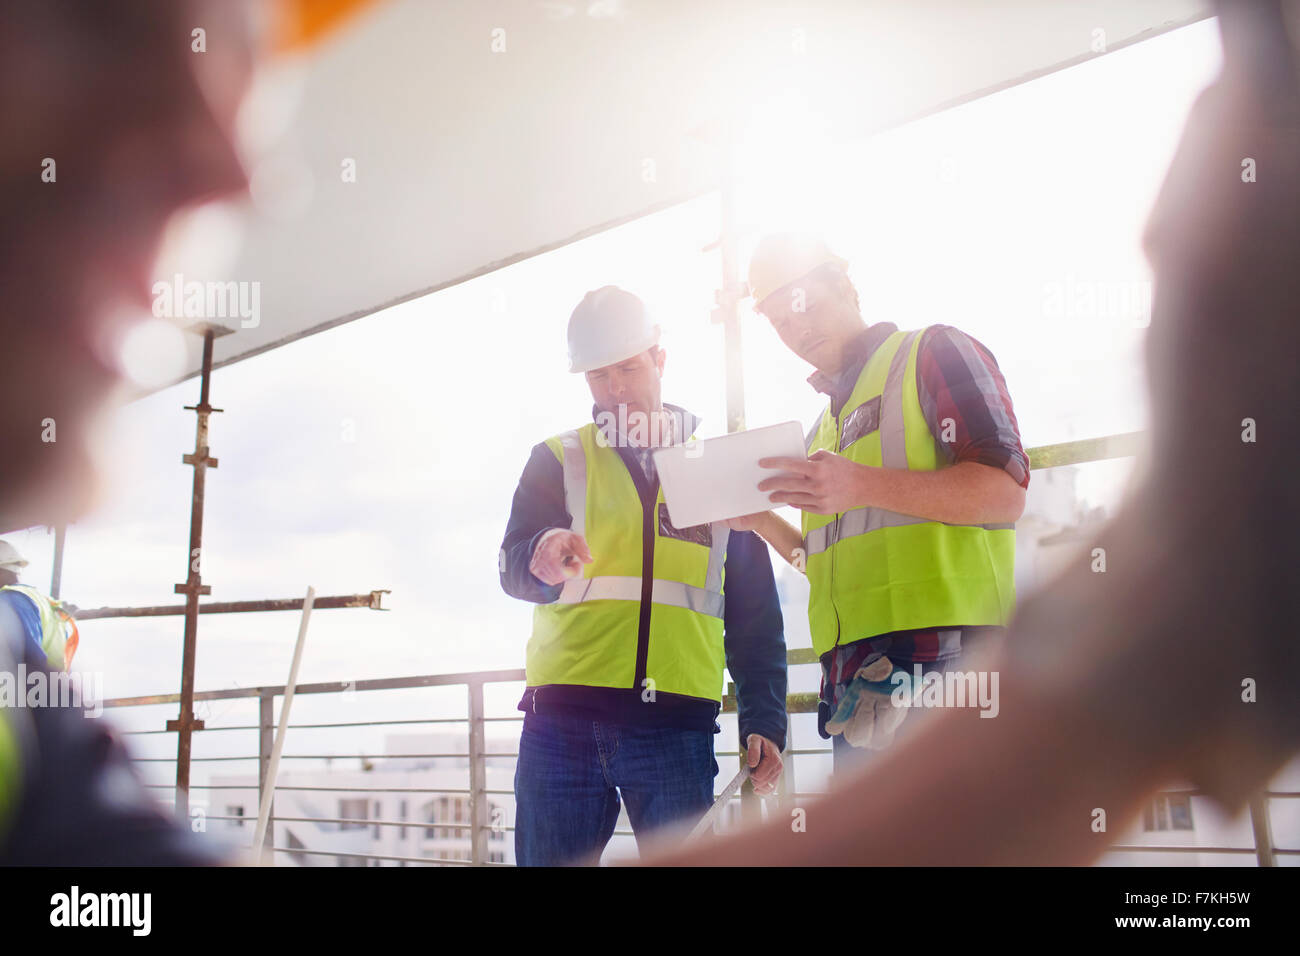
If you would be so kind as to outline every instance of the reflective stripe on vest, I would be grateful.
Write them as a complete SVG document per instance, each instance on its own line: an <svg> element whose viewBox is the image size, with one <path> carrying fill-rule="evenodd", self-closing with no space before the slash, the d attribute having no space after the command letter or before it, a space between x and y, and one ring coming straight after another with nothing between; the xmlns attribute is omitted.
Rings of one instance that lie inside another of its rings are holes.
<svg viewBox="0 0 1300 956"><path fill-rule="evenodd" d="M894 631L931 627L1005 623L1014 604L1014 524L957 525L866 506L835 515L803 515L803 544L810 584L809 614L815 652L820 656L834 646ZM934 470L946 464L920 407L915 378L920 330L892 333L870 358L837 418L827 408L809 439L809 450L830 449L860 464L899 469Z"/></svg>
<svg viewBox="0 0 1300 956"><path fill-rule="evenodd" d="M564 585L558 603L571 604L594 600L615 600L640 601L642 589L642 579L637 577L602 576L588 579L569 579ZM679 607L718 618L723 618L724 596L708 588L697 588L679 582L653 579L651 602Z"/></svg>
<svg viewBox="0 0 1300 956"><path fill-rule="evenodd" d="M679 582L655 578L652 584L652 602L680 607L719 618L723 617L724 601L722 593L723 564L730 528L720 521L711 527L711 544L704 588L699 588ZM566 509L574 519L570 530L586 537L587 466L585 452L578 432L574 430L559 436L565 452L563 466ZM619 576L600 576L588 578L571 578L564 583L558 603L570 604L593 600L616 600L641 601L642 578Z"/></svg>
<svg viewBox="0 0 1300 956"><path fill-rule="evenodd" d="M843 513L838 523L814 529L804 538L805 555L809 556L823 552L838 541L884 528L936 522L930 519L874 508L859 508ZM988 523L977 526L991 531L1015 529L1014 523Z"/></svg>
<svg viewBox="0 0 1300 956"><path fill-rule="evenodd" d="M729 529L723 521L698 529L673 529L660 489L647 519L646 505L619 451L602 440L594 424L548 439L546 444L561 462L566 507L572 531L582 534L591 549L593 562L582 566L580 576L564 581L557 601L536 605L527 654L527 684L531 687L562 685L637 690L648 702L647 691L720 701L725 657L723 642L724 566Z"/></svg>

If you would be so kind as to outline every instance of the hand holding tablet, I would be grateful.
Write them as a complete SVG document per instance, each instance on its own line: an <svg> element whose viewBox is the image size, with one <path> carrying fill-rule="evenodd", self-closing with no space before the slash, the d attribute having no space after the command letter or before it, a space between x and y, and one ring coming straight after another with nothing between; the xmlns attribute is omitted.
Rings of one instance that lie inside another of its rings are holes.
<svg viewBox="0 0 1300 956"><path fill-rule="evenodd" d="M679 529L767 511L773 507L767 493L758 489L759 482L777 474L759 465L759 459L778 457L806 458L803 430L798 422L790 421L779 424L658 449L653 453L671 520Z"/></svg>

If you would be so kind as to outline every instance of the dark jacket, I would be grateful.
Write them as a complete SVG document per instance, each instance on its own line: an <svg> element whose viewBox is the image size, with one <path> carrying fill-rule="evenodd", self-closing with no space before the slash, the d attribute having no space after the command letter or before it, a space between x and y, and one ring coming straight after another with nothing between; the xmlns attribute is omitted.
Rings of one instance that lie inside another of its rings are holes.
<svg viewBox="0 0 1300 956"><path fill-rule="evenodd" d="M741 745L751 733L759 733L784 750L787 725L785 702L787 683L783 621L767 546L752 532L732 532L729 536L724 568L724 633L726 666L736 683ZM559 597L561 586L547 586L530 573L529 564L538 539L549 528L571 528L573 519L565 508L562 465L544 442L535 446L520 478L502 546L501 585L508 595L535 603L551 603ZM564 714L605 721L716 731L717 703L660 692L652 704L642 701L639 688L616 689L567 685L550 685L527 689L519 706L520 710ZM616 447L641 497L643 509L653 512L658 491L657 478L648 480L630 449ZM641 624L643 633L649 632L647 618Z"/></svg>

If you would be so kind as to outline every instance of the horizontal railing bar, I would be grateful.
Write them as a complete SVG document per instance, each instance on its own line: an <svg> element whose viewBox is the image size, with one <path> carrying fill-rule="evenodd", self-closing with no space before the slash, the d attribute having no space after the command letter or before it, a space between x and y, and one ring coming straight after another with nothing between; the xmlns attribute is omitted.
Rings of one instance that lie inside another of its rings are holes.
<svg viewBox="0 0 1300 956"><path fill-rule="evenodd" d="M232 725L228 726L204 727L200 731L205 732L235 730L255 730L260 729L258 725ZM155 734L165 734L178 733L173 729L159 729L157 730L141 730L119 731L124 736L142 735Z"/></svg>
<svg viewBox="0 0 1300 956"><path fill-rule="evenodd" d="M364 726L381 726L438 723L469 723L469 717L459 718L435 718L363 721L313 724L289 724L289 729L313 729L337 727Z"/></svg>
<svg viewBox="0 0 1300 956"><path fill-rule="evenodd" d="M460 673L351 681L337 681L298 685L294 695L416 688L440 686L461 686L475 684L523 682L526 678L524 669L465 672ZM267 686L196 692L193 696L194 701L222 700L256 698L266 695L283 696L284 685ZM179 702L181 695L174 693L105 700L102 706L109 707L152 706Z"/></svg>
<svg viewBox="0 0 1300 956"><path fill-rule="evenodd" d="M464 823L447 823L439 822L365 820L349 818L288 817L284 816L272 815L271 819L278 821L346 824L352 829L363 829L370 826L384 826L431 829L438 828L445 828L465 830L472 830L472 824Z"/></svg>
<svg viewBox="0 0 1300 956"><path fill-rule="evenodd" d="M1025 449L1032 470L1101 461L1115 458L1136 456L1147 434L1139 431L1070 441Z"/></svg>
<svg viewBox="0 0 1300 956"><path fill-rule="evenodd" d="M429 753L405 754L282 754L280 759L298 759L337 760L356 759L376 761L387 761L399 759L407 759L440 758L444 759L457 758L467 758L469 753Z"/></svg>
<svg viewBox="0 0 1300 956"><path fill-rule="evenodd" d="M469 788L402 788L398 787L388 788L333 787L317 786L290 786L277 783L275 790L309 791L314 792L382 793L425 793L448 794L467 794L471 792ZM256 790L255 785L240 789L249 789Z"/></svg>
<svg viewBox="0 0 1300 956"><path fill-rule="evenodd" d="M284 847L275 847L273 851L294 854L342 857L364 859L380 859L413 862L428 865L463 865L468 866L473 863L469 860L457 860L438 858L424 858L374 854L363 854L338 851L312 850Z"/></svg>
<svg viewBox="0 0 1300 956"><path fill-rule="evenodd" d="M494 827L490 825L485 825L480 828L491 831L512 832L516 831L517 827L504 825ZM634 831L626 829L617 829L611 832L611 836L616 836L635 837Z"/></svg>
<svg viewBox="0 0 1300 956"><path fill-rule="evenodd" d="M401 787L379 788L351 787L295 786L277 783L275 790L362 793L424 793L447 794L470 794L469 788L407 788ZM190 789L231 790L243 790L258 792L257 784L244 785L215 785L191 784ZM151 784L145 783L144 787L152 789L162 789L175 790L175 784ZM485 791L488 793L513 794L513 791Z"/></svg>
<svg viewBox="0 0 1300 956"><path fill-rule="evenodd" d="M194 756L190 758L191 762L239 761L259 760L257 755L250 756ZM130 761L138 763L175 762L177 757L152 758L148 757L130 757Z"/></svg>
<svg viewBox="0 0 1300 956"><path fill-rule="evenodd" d="M280 759L339 760L358 760L387 761L405 759L437 758L444 759L469 757L468 753L435 753L428 754L282 754ZM260 759L258 755L248 756L199 756L191 757L191 762L200 762L254 760ZM155 758L147 757L132 757L131 760L138 762L174 762L176 757ZM484 757L512 757L518 755L512 754L485 754Z"/></svg>
<svg viewBox="0 0 1300 956"><path fill-rule="evenodd" d="M176 605L129 607L104 607L92 609L80 609L72 613L77 620L88 620L114 618L130 618L184 615L188 609L186 604ZM283 599L257 600L233 602L214 602L199 604L197 612L206 614L219 613L251 613L273 611L302 610L304 598ZM322 596L313 601L313 610L360 608L379 610L389 610L382 607L382 595L390 592L386 590L373 590L366 594Z"/></svg>
<svg viewBox="0 0 1300 956"><path fill-rule="evenodd" d="M344 727L361 727L430 724L470 724L470 717L456 717L454 718L429 718L386 720L377 720L308 724L290 724L288 729L318 729ZM237 730L259 730L261 725L233 725L201 728L201 732ZM152 730L135 730L119 731L124 736L177 733L175 729L154 729ZM483 721L522 721L523 715L516 717L485 717Z"/></svg>

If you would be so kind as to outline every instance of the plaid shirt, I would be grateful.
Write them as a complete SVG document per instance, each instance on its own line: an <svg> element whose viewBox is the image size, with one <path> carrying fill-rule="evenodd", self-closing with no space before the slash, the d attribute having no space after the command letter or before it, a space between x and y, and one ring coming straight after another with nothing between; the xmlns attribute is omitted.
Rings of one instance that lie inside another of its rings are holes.
<svg viewBox="0 0 1300 956"><path fill-rule="evenodd" d="M1021 487L1029 487L1029 461L1021 443L1012 403L1003 377L992 353L977 341L952 326L933 325L923 332L917 355L917 387L921 408L936 442L950 464L969 461L1004 469ZM950 627L893 632L836 647L822 657L822 697L834 712L843 691L859 668L886 654L897 663L944 661L960 655L962 631L986 629ZM868 327L850 346L850 363L834 378L817 371L807 380L817 390L829 395L832 414L840 413L869 358L897 327L884 321ZM954 441L938 440L949 418Z"/></svg>

